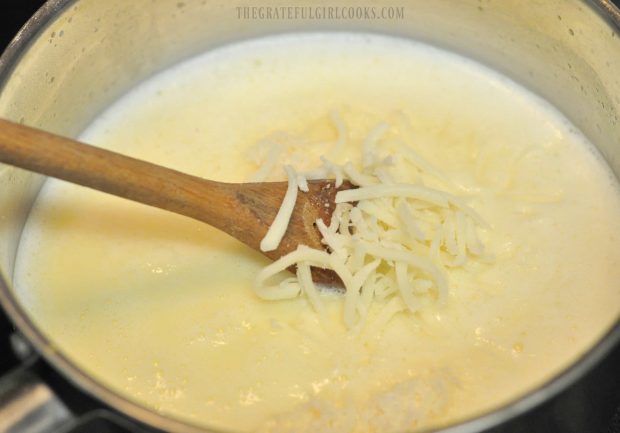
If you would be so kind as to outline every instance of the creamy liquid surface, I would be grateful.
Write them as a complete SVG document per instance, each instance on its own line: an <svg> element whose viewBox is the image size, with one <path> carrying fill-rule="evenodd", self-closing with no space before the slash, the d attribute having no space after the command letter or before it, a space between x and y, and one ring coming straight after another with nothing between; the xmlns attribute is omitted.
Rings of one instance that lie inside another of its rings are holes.
<svg viewBox="0 0 620 433"><path fill-rule="evenodd" d="M467 202L491 224L486 245L495 258L491 265L479 264L449 273L450 293L447 305L430 308L419 314L398 314L384 326L375 326L383 311L381 303L375 303L366 326L354 333L343 326L341 298L333 294L323 294L329 316L320 320L304 298L271 303L258 300L251 288L256 273L268 263L262 256L205 224L55 180L47 181L29 219L19 251L15 278L20 300L61 351L111 388L160 412L203 425L241 431L394 431L447 423L496 407L540 384L583 353L616 319L620 304L619 267L620 199L615 181L582 136L549 105L503 77L471 61L419 43L376 36L345 34L279 36L226 47L187 61L139 85L100 116L82 135L82 140L206 178L235 182L246 180L257 168L247 157L248 150L262 137L279 130L311 135L319 141L335 139L327 113L338 110L354 137L362 138L375 123L404 115L411 120L409 135L416 151L470 189Z"/></svg>

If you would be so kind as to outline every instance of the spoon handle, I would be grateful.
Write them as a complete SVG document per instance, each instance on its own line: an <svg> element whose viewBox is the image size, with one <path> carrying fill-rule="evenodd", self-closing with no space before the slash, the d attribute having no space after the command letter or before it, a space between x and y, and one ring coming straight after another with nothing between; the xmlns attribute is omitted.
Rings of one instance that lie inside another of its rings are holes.
<svg viewBox="0 0 620 433"><path fill-rule="evenodd" d="M206 180L147 162L9 121L0 119L0 162L64 180L94 189L194 218L228 231L222 220L230 210L226 206L235 190L234 185Z"/></svg>

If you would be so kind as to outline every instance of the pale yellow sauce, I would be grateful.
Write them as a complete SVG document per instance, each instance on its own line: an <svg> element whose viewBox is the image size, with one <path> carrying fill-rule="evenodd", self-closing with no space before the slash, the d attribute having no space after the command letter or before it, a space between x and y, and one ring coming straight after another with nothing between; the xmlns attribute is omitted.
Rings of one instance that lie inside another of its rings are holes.
<svg viewBox="0 0 620 433"><path fill-rule="evenodd" d="M97 119L81 139L206 178L224 181L244 181L257 168L247 158L248 148L276 129L333 141L335 132L326 113L338 109L354 137L362 138L374 124L405 114L411 121L411 135L416 151L471 190L467 202L491 224L486 245L496 258L492 265L476 264L449 273L450 293L447 305L430 307L420 314L399 314L385 326L373 326L384 308L375 302L366 326L354 333L343 326L340 296L323 294L329 317L320 320L304 298L279 302L261 302L252 291L252 281L267 259L202 223L57 181L48 181L30 217L19 252L16 280L20 299L60 350L113 389L165 414L209 426L244 431L392 431L451 422L503 404L542 383L590 347L616 319L620 306L620 249L620 200L615 181L582 137L552 108L514 83L472 62L421 44L375 36L329 34L284 36L227 47L188 61L141 84Z"/></svg>

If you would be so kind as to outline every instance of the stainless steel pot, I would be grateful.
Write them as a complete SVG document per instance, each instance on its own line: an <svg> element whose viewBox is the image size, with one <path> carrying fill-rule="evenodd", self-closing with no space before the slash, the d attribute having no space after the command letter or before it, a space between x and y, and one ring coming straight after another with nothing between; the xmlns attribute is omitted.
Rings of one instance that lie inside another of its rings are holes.
<svg viewBox="0 0 620 433"><path fill-rule="evenodd" d="M25 25L0 60L0 116L70 136L82 130L102 109L142 79L182 59L227 42L281 32L323 30L348 30L378 32L420 39L468 55L512 77L556 105L596 144L617 175L620 171L620 12L607 0L433 0L372 1L368 5L402 7L404 19L386 20L350 19L242 19L246 7L259 6L250 0L103 0L51 0ZM445 432L599 432L620 399L620 322L598 344L570 368L526 396L495 411L441 431ZM19 330L49 364L94 399L151 427L174 432L203 432L207 430L159 415L130 401L101 385L58 351L18 303L12 291L13 266L21 231L44 178L0 165L0 302ZM45 384L26 368L0 383L0 418L5 420L4 428L28 427L35 431L45 431L65 423L72 415ZM311 6L360 7L358 2L346 0L314 0ZM307 6L308 2L289 0L263 0L260 6ZM44 422L37 415L44 412L55 415Z"/></svg>

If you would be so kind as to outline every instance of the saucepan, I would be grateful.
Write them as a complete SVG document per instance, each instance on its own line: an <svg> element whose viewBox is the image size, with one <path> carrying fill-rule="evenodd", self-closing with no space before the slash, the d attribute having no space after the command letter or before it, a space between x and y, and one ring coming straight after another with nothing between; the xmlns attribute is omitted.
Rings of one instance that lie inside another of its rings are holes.
<svg viewBox="0 0 620 433"><path fill-rule="evenodd" d="M596 145L617 176L620 172L620 11L609 0L375 0L367 5L353 0L313 0L311 6L358 8L369 6L394 10L394 19L372 19L355 13L345 19L297 14L295 7L309 3L295 0L265 0L259 5L252 0L50 0L26 24L0 59L0 117L68 136L76 136L100 111L141 80L185 58L226 43L278 33L304 31L365 31L418 39L465 55L504 73L554 104ZM492 412L441 430L445 433L502 432L600 432L620 399L620 322L616 323L598 343L566 370L519 399ZM51 367L91 399L152 429L179 432L204 432L208 429L158 414L110 390L56 350L43 329L37 327L14 296L12 278L16 252L26 217L45 178L9 167L0 166L0 303L20 334ZM13 428L32 428L24 431L51 431L72 417L64 404L35 373L24 371L0 386L0 418L13 419ZM253 7L287 7L287 17L269 18ZM55 415L45 421L39 416L47 411Z"/></svg>

